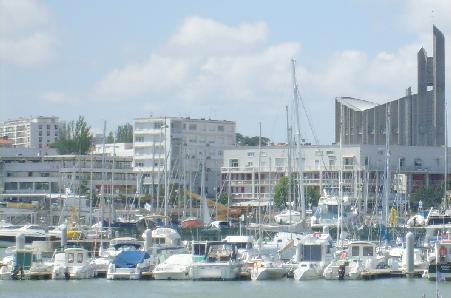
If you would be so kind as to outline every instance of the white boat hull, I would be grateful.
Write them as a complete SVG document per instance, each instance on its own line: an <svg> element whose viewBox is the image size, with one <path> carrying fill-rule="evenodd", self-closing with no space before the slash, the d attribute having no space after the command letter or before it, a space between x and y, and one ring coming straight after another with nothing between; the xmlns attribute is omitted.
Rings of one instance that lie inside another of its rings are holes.
<svg viewBox="0 0 451 298"><path fill-rule="evenodd" d="M240 266L236 264L224 263L196 263L191 267L190 272L193 280L233 280L238 278L240 273Z"/></svg>
<svg viewBox="0 0 451 298"><path fill-rule="evenodd" d="M256 268L252 269L251 274L251 279L254 280L273 280L282 279L286 274L287 273L285 269L280 267L266 267L261 268Z"/></svg>

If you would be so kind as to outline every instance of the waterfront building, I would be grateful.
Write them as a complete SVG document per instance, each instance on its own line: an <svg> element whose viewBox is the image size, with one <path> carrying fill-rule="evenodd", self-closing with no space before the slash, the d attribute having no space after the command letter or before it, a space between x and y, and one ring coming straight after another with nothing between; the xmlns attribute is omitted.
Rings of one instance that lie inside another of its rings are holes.
<svg viewBox="0 0 451 298"><path fill-rule="evenodd" d="M0 148L0 193L7 194L35 194L64 193L66 188L70 188L73 193L88 194L90 189L98 195L103 184L105 193L111 193L115 196L123 195L134 196L136 189L136 174L132 171L132 157L117 156L96 154L82 155L41 155L39 149L15 148Z"/></svg>
<svg viewBox="0 0 451 298"><path fill-rule="evenodd" d="M105 154L126 157L133 157L133 143L107 143L109 144L105 144L105 150L103 144L96 144L95 147L94 154L101 154L105 151Z"/></svg>
<svg viewBox="0 0 451 298"><path fill-rule="evenodd" d="M20 148L34 148L39 149L40 154L49 154L51 151L50 145L58 138L59 129L63 124L58 117L48 117L38 116L40 117L22 118L14 120L9 120L0 124L0 138L6 138L12 141L13 147Z"/></svg>
<svg viewBox="0 0 451 298"><path fill-rule="evenodd" d="M399 99L380 104L350 97L338 97L335 101L335 142L340 143L341 126L343 130L343 144L358 144L381 145L386 143L387 119L389 114L390 130L389 135L390 145L411 146L444 146L445 140L445 42L443 33L434 25L433 30L433 55L429 58L424 48L420 49L417 56L418 70L417 94L412 94L410 86L406 91L406 95Z"/></svg>
<svg viewBox="0 0 451 298"><path fill-rule="evenodd" d="M205 180L205 189L207 196L214 196L221 182L220 170L222 165L224 149L235 145L235 122L206 119L196 119L176 117L150 117L134 119L134 146L133 165L135 172L139 175L142 186L142 192L152 194L158 185L164 185L164 172L169 173L169 184L185 185L186 189L196 193L200 194L202 165L204 166Z"/></svg>
<svg viewBox="0 0 451 298"><path fill-rule="evenodd" d="M343 172L343 187L344 195L359 199L363 202L366 198L370 204L383 195L384 174L386 157L385 146L371 145L344 145L341 151L338 145L302 145L303 161L304 185L316 187L321 191L325 190L330 194L338 194L339 176L341 168ZM223 179L225 186L223 192L230 192L233 203L245 202L259 199L268 200L273 199L275 186L282 176L286 176L288 171L288 154L287 146L274 146L262 147L261 154L258 147L242 147L224 150L224 165L221 169ZM397 200L405 202L408 198L409 194L421 187L428 187L442 184L444 180L444 148L427 146L391 146L389 159L391 178L390 202ZM291 159L294 176L298 181L298 163L294 154ZM258 195L258 184L260 180L260 195ZM451 171L448 164L448 174Z"/></svg>

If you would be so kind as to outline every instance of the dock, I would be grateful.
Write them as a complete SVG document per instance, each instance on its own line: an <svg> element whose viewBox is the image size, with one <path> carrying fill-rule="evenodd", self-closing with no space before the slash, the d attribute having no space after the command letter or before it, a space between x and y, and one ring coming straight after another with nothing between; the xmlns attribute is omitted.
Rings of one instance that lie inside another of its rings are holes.
<svg viewBox="0 0 451 298"><path fill-rule="evenodd" d="M388 269L378 269L374 270L365 272L362 272L361 276L363 280L369 280L385 278L406 278L408 274L406 272L400 271L396 271ZM413 273L408 275L410 276L408 277L416 278L421 278L423 273L423 270L417 270Z"/></svg>

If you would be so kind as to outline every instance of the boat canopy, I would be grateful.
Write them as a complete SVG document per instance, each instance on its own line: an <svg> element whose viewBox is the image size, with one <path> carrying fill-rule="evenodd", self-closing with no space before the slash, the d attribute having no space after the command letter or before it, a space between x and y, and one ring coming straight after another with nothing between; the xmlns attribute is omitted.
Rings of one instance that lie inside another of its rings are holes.
<svg viewBox="0 0 451 298"><path fill-rule="evenodd" d="M150 256L147 252L139 251L121 251L116 257L113 262L116 268L134 268L140 263L144 262L144 260L150 258Z"/></svg>

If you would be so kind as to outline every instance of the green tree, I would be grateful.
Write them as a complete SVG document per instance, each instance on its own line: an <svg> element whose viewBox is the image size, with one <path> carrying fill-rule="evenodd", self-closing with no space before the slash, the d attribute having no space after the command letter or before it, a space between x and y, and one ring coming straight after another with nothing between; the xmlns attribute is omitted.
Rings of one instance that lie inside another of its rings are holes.
<svg viewBox="0 0 451 298"><path fill-rule="evenodd" d="M274 191L275 192L274 197L274 205L275 207L280 209L285 207L288 199L288 179L286 176L282 176L279 181L276 185Z"/></svg>
<svg viewBox="0 0 451 298"><path fill-rule="evenodd" d="M90 149L92 145L92 141L93 137L90 131L90 128L85 120L81 115L76 121L71 121L62 126L59 132L59 137L52 146L58 150L59 154L79 154L83 155L87 153Z"/></svg>
<svg viewBox="0 0 451 298"><path fill-rule="evenodd" d="M228 195L229 197L228 193L221 193L218 198L217 202L220 204L227 206L228 204Z"/></svg>
<svg viewBox="0 0 451 298"><path fill-rule="evenodd" d="M321 195L320 191L319 186L318 186L309 185L304 187L305 191L305 195L306 201L307 204L311 204L313 206L317 206L318 204L319 199Z"/></svg>
<svg viewBox="0 0 451 298"><path fill-rule="evenodd" d="M113 132L109 132L109 133L105 141L105 143L110 144L114 143L115 141L114 135Z"/></svg>
<svg viewBox="0 0 451 298"><path fill-rule="evenodd" d="M443 185L439 185L441 186L429 187L430 188L425 187L417 189L414 193L412 193L410 198L412 207L418 208L418 204L421 199L422 203L423 209L428 209L431 207L439 207L444 197L444 189Z"/></svg>
<svg viewBox="0 0 451 298"><path fill-rule="evenodd" d="M237 133L236 134L236 144L240 146L258 146L259 142L259 138L258 136L250 137L241 135L243 134ZM268 146L270 142L270 139L265 137L262 137L261 140L261 145L264 146Z"/></svg>
<svg viewBox="0 0 451 298"><path fill-rule="evenodd" d="M133 127L130 123L126 123L126 124L118 126L116 136L116 142L121 143L132 143L133 141Z"/></svg>

